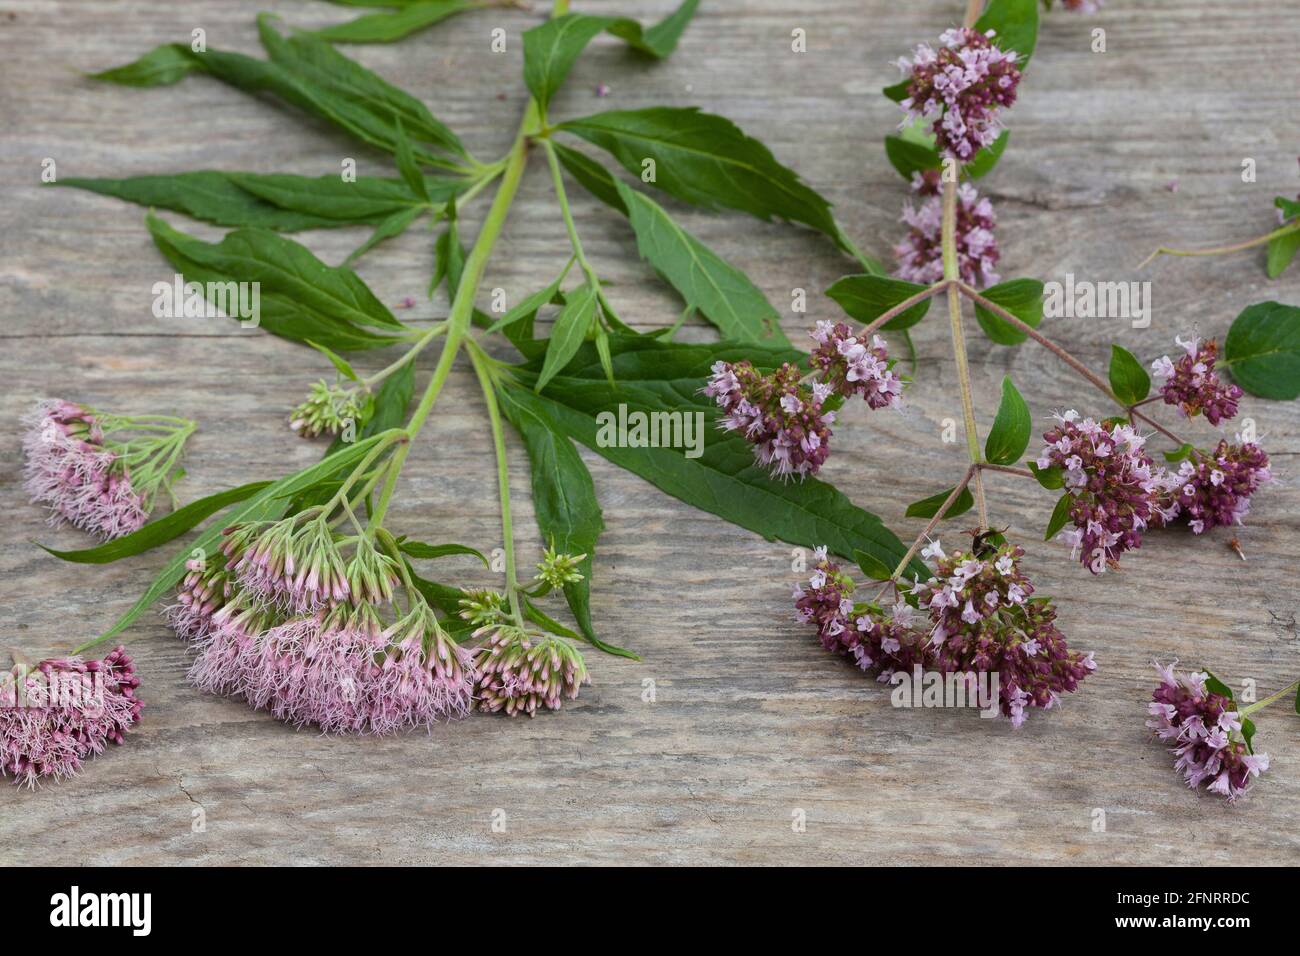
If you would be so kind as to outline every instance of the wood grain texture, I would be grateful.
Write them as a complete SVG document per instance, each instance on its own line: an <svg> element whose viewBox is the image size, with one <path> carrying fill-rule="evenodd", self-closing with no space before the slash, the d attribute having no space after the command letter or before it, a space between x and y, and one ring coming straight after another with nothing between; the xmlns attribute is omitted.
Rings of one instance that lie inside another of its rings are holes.
<svg viewBox="0 0 1300 956"><path fill-rule="evenodd" d="M151 615L130 631L149 705L139 731L74 781L32 793L0 786L0 863L1187 863L1295 863L1300 856L1300 721L1283 704L1263 714L1257 740L1275 764L1248 799L1231 808L1186 790L1143 725L1155 658L1211 667L1232 684L1254 678L1264 694L1300 673L1294 584L1300 526L1300 406L1246 399L1242 414L1254 419L1284 482L1261 492L1240 540L1246 563L1227 549L1228 534L1155 533L1118 573L1094 579L1040 537L1054 499L1007 476L991 480L993 519L1030 548L1029 573L1059 601L1062 630L1101 665L1078 695L1017 731L966 712L892 710L886 692L790 622L791 550L693 510L588 453L607 525L596 557L592 612L605 637L642 652L642 663L589 654L594 684L560 714L515 721L482 716L428 733L381 740L322 739L186 685L187 650ZM204 27L210 46L255 52L254 2L42 0L0 5L1 315L0 498L6 517L0 564L2 639L34 656L85 640L132 603L163 559L159 553L96 569L59 563L29 542L82 546L78 532L48 530L22 493L18 419L36 398L56 394L126 411L169 411L200 419L182 492L191 497L307 465L320 448L288 436L284 416L324 364L299 347L228 323L154 319L149 288L172 273L143 230L143 210L101 196L39 186L42 158L55 158L60 175L114 176L208 168L329 174L351 155L365 174L392 175L387 159L318 124L200 77L157 91L99 86L81 77ZM1180 3L1114 0L1098 18L1049 13L1011 121L1012 145L984 187L999 209L1004 276L1151 279L1155 318L1145 331L1120 320L1047 320L1043 330L1101 370L1114 339L1148 362L1191 328L1220 337L1243 306L1265 299L1300 302L1300 270L1268 283L1261 251L1221 259L1165 260L1138 274L1134 267L1155 245L1249 238L1272 227L1272 196L1297 192L1300 16L1295 2ZM887 258L905 191L880 148L898 114L876 91L896 76L890 61L961 17L959 1L826 0L796 14L778 0L706 2L670 61L647 66L608 37L596 40L554 103L559 117L667 102L728 115L823 192L866 250ZM962 445L940 441L942 419L960 420L946 324L938 312L916 329L918 377L903 415L847 413L826 475L908 539L923 523L902 517L907 503L950 485L963 469ZM543 16L518 10L464 15L395 46L348 47L348 53L426 101L482 157L503 151L523 106L519 34ZM500 546L490 442L471 372L459 366L409 461L391 523L420 539ZM819 292L852 267L825 240L797 229L666 204L690 230L753 277L782 314L791 337L837 309ZM548 282L567 252L541 157L535 155L486 282L515 300ZM670 323L680 305L639 260L626 223L574 189L579 229L623 316L641 329ZM979 426L991 423L1003 374L1012 374L1039 419L1063 404L1104 412L1095 395L1032 343L1012 350L989 344L969 325ZM415 295L419 320L445 315L446 302L421 299L431 264L431 233L419 228L362 259L359 273L388 303ZM524 559L537 552L523 448L511 435L512 486ZM301 28L342 21L353 11L321 3L276 2L269 8ZM365 230L305 233L304 241L328 262L340 262ZM453 559L462 584L500 583L470 559ZM626 0L617 10L652 19L672 0ZM794 287L810 290L807 316L788 311ZM506 27L509 52L489 54L488 32ZM1091 28L1107 30L1108 53L1089 52ZM1258 161L1258 183L1240 182L1242 157ZM206 237L220 232L167 213L167 220ZM792 28L808 31L808 53L790 52ZM506 811L506 833L492 832L493 809ZM192 833L192 812L202 807L207 832ZM657 701L642 702L643 680L656 681ZM486 205L464 212L469 234Z"/></svg>

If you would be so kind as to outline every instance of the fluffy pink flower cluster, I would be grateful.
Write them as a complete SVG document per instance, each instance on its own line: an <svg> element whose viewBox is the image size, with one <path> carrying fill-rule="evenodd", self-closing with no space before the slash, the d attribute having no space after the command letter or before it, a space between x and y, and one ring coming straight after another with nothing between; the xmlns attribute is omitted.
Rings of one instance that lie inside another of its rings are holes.
<svg viewBox="0 0 1300 956"><path fill-rule="evenodd" d="M138 530L148 519L148 508L132 485L131 479L118 454L105 445L105 434L97 413L77 404L60 400L41 402L25 422L27 428L23 443L25 458L25 488L33 502L43 503L51 509L51 523L57 525L66 521L101 538L110 539Z"/></svg>
<svg viewBox="0 0 1300 956"><path fill-rule="evenodd" d="M1216 426L1237 414L1239 401L1244 392L1236 385L1222 382L1214 369L1218 351L1217 343L1211 338L1201 343L1195 335L1186 341L1176 336L1176 341L1186 352L1175 362L1165 355L1151 364L1156 377L1164 380L1160 392L1165 404L1176 406L1187 418L1203 413L1209 423Z"/></svg>
<svg viewBox="0 0 1300 956"><path fill-rule="evenodd" d="M1168 493L1176 481L1144 452L1145 439L1129 424L1102 425L1071 410L1054 416L1058 424L1043 435L1045 446L1037 461L1038 468L1060 467L1067 491L1074 497L1069 516L1073 526L1064 530L1060 537L1072 547L1072 556L1080 559L1095 575L1116 564L1124 551L1140 547L1143 531L1152 526L1161 526L1176 515L1179 507L1168 500Z"/></svg>
<svg viewBox="0 0 1300 956"><path fill-rule="evenodd" d="M136 694L139 683L132 660L120 645L101 660L85 660L75 657L42 661L32 673L25 674L17 668L0 680L0 775L10 775L16 784L34 787L43 778L65 779L80 771L84 761L103 753L109 743L121 744L127 731L139 721L142 705Z"/></svg>
<svg viewBox="0 0 1300 956"><path fill-rule="evenodd" d="M576 699L581 685L590 682L582 656L568 642L544 635L531 634L511 625L493 625L475 631L475 636L486 636L486 641L477 653L476 662L479 673L477 708L491 712L504 712L511 716L525 713L534 717L539 707L555 710L561 709L562 698Z"/></svg>
<svg viewBox="0 0 1300 956"><path fill-rule="evenodd" d="M1021 75L1016 66L1018 53L1000 49L991 42L992 31L986 34L967 28L946 30L941 36L938 51L926 44L917 45L912 58L899 58L898 65L908 80L907 97L899 104L907 113L907 120L933 119L932 128L941 153L966 161L995 140L1001 129L999 110L1013 105Z"/></svg>
<svg viewBox="0 0 1300 956"><path fill-rule="evenodd" d="M1188 458L1181 462L1177 474L1171 477L1173 509L1185 518L1194 532L1200 534L1218 525L1241 524L1249 511L1251 497L1256 490L1274 480L1267 455L1257 444L1246 442L1232 446L1223 439L1212 453L1193 451Z"/></svg>
<svg viewBox="0 0 1300 956"><path fill-rule="evenodd" d="M893 248L898 264L894 275L907 281L929 285L941 280L944 274L942 248L942 199L938 172L914 173L912 188L921 200L919 206L907 201L904 207L902 221L910 228L907 236ZM1000 279L995 269L1000 256L994 232L996 217L990 200L981 197L971 183L962 183L957 188L955 237L960 278L970 285L980 288L997 283Z"/></svg>
<svg viewBox="0 0 1300 956"><path fill-rule="evenodd" d="M718 361L712 368L712 376L702 391L715 399L724 413L718 425L725 430L738 432L753 446L755 459L775 476L803 478L816 473L828 455L834 412L822 407L833 391L826 383L803 384L800 370L788 363L764 376L748 361L733 363Z"/></svg>
<svg viewBox="0 0 1300 956"><path fill-rule="evenodd" d="M1171 744L1170 752L1177 757L1175 766L1192 789L1204 784L1208 791L1221 795L1232 802L1245 793L1251 779L1269 768L1268 754L1252 754L1241 736L1242 722L1231 699L1207 689L1208 674L1198 672L1178 673L1173 669L1176 663L1166 667L1155 664L1162 681L1153 694L1147 725L1163 740Z"/></svg>
<svg viewBox="0 0 1300 956"><path fill-rule="evenodd" d="M877 335L868 343L857 338L847 324L819 321L809 335L818 344L811 356L811 364L820 371L822 382L830 386L834 393L848 398L859 394L872 409L901 407L902 380L892 371L884 340Z"/></svg>
<svg viewBox="0 0 1300 956"><path fill-rule="evenodd" d="M477 649L459 643L418 592L403 585L397 561L374 549L363 536L346 558L319 515L310 511L279 521L226 528L221 556L213 566L194 561L165 614L170 626L197 649L189 677L200 689L244 698L251 705L295 726L315 725L326 733L384 734L467 716L471 709L533 714L540 705L557 710L561 693L573 699L588 676L580 653L566 642L499 626L503 605L499 598L463 616L493 623L474 632L475 639L493 634ZM405 610L398 604L398 590L405 594Z"/></svg>
<svg viewBox="0 0 1300 956"><path fill-rule="evenodd" d="M921 606L929 610L936 667L945 672L998 674L1001 712L1018 728L1025 720L1027 708L1049 709L1096 668L1091 654L1071 652L1055 623L1056 612L1048 598L1031 599L1035 589L1018 567L1024 549L1007 543L946 555L936 542L927 549L936 562L934 577L917 588L916 596Z"/></svg>
<svg viewBox="0 0 1300 956"><path fill-rule="evenodd" d="M917 586L910 600L899 600L888 614L876 604L853 604L854 582L819 548L816 552L817 564L807 586L796 586L793 596L798 621L816 626L825 649L852 657L863 670L878 669L880 679L887 682L896 671L910 672L914 666L950 673L998 674L999 709L1017 728L1024 722L1027 707L1050 708L1095 668L1091 655L1071 653L1055 623L1055 611L1047 599L1030 599L1034 589L1017 565L1024 550L1014 546L986 547L979 555L957 552L949 557L936 542L925 549L926 556L936 558L935 577Z"/></svg>

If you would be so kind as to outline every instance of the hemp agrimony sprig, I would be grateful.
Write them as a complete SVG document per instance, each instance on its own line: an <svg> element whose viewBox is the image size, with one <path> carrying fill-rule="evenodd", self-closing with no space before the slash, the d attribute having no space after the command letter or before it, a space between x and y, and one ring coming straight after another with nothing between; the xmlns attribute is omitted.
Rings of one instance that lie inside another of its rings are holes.
<svg viewBox="0 0 1300 956"><path fill-rule="evenodd" d="M195 648L191 680L208 691L233 695L286 721L341 733L383 733L467 714L473 708L517 714L556 708L589 680L579 643L634 657L599 638L591 617L591 580L603 515L575 440L684 501L769 537L812 546L812 527L826 529L837 553L867 553L892 566L907 550L874 516L822 481L778 481L746 464L740 435L721 435L704 447L681 438L683 427L715 408L699 391L716 363L742 363L758 377L783 368L795 380L817 371L816 402L860 394L873 408L896 404L901 382L875 343L842 354L842 329L830 328L816 357L793 350L780 329L778 312L748 277L683 228L647 188L679 202L807 225L869 270L880 267L848 238L825 199L760 143L723 117L671 105L566 117L563 84L580 53L603 32L655 60L671 54L699 4L689 0L652 27L625 17L579 13L557 0L549 17L522 32L528 106L506 154L482 161L420 101L338 51L330 42L390 41L442 19L421 3L315 33L283 33L267 15L257 20L266 58L172 43L95 77L119 85L153 88L199 73L245 92L267 95L390 157L398 175L322 177L209 170L118 179L63 179L69 185L227 227L224 239L203 242L149 213L145 222L163 257L212 296L230 283L257 283L262 311L249 326L314 347L334 369L336 380L321 379L285 418L301 437L334 436L322 462L273 481L256 481L194 502L104 547L55 554L69 561L98 562L125 558L174 539L220 511L222 515L170 560L136 605L88 647L120 633L169 590L168 623ZM436 399L460 359L466 359L480 386L498 472L505 578L502 589L451 586L424 577L423 561L482 553L461 544L424 544L392 530L388 518L410 447L435 420ZM569 248L554 264L553 281L491 316L475 304L531 155L543 158ZM651 333L634 332L585 249L568 193L575 182L627 219L643 259L681 295L684 307ZM435 228L428 294L446 290L446 316L422 328L399 319L350 267L423 217ZM530 458L534 512L546 546L531 582L518 574L506 453L506 422L517 430ZM373 232L341 265L325 264L287 233L360 224ZM633 395L638 412L669 423L662 442L632 430L608 442L597 423L624 410ZM685 345L672 338L692 315L714 324L725 338L716 344ZM462 244L463 214L479 197L491 198L472 243ZM385 347L398 355L373 372L354 366L360 353ZM638 181L634 186L574 144L607 152ZM558 622L542 602L562 593L576 627ZM438 354L419 391L423 353L432 346ZM535 331L549 317L549 336Z"/></svg>

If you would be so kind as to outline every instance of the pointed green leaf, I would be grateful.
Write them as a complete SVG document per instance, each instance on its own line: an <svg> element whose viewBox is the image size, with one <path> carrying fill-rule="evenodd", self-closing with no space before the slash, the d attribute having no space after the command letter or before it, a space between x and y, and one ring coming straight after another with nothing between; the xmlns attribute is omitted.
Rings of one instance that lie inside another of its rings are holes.
<svg viewBox="0 0 1300 956"><path fill-rule="evenodd" d="M232 504L245 500L270 485L268 480L246 484L196 500L160 518L153 520L136 531L93 548L68 551L62 551L39 545L47 552L65 561L80 563L103 564L139 554L172 540L189 530L210 516Z"/></svg>
<svg viewBox="0 0 1300 956"><path fill-rule="evenodd" d="M616 182L617 188L637 237L639 252L682 296L688 306L695 307L722 332L724 338L781 345L789 344L780 327L780 317L768 300L743 272L728 263L676 223L660 205L621 182Z"/></svg>
<svg viewBox="0 0 1300 956"><path fill-rule="evenodd" d="M618 191L616 178L605 168L585 154L557 142L552 142L552 147L565 170L589 192L598 199L627 216L627 210Z"/></svg>
<svg viewBox="0 0 1300 956"><path fill-rule="evenodd" d="M925 286L890 277L870 274L860 274L842 277L826 290L826 294L840 305L847 314L858 321L868 323L909 298L925 290ZM926 299L895 317L881 327L885 330L904 330L918 323L928 312L932 299Z"/></svg>
<svg viewBox="0 0 1300 956"><path fill-rule="evenodd" d="M467 555L477 557L485 567L490 565L488 558L479 550L465 545L450 543L438 545L434 545L403 538L398 541L399 550L411 557L417 559L435 559L441 557L453 555Z"/></svg>
<svg viewBox="0 0 1300 956"><path fill-rule="evenodd" d="M520 301L517 305L506 313L489 328L487 332L498 332L528 316L532 316L543 306L551 302L559 291L560 286L575 260L571 259L562 272L550 285Z"/></svg>
<svg viewBox="0 0 1300 956"><path fill-rule="evenodd" d="M882 581L889 580L892 576L893 568L888 566L876 556L860 550L855 550L854 559L863 573L871 580Z"/></svg>
<svg viewBox="0 0 1300 956"><path fill-rule="evenodd" d="M907 517L931 518L937 513L954 489L948 489L935 495L914 502L908 505L905 513ZM958 496L952 507L945 513L945 520L956 517L969 511L974 505L974 500L968 485Z"/></svg>
<svg viewBox="0 0 1300 956"><path fill-rule="evenodd" d="M1070 513L1073 503L1073 496L1067 491L1058 501L1049 520L1044 536L1044 540L1048 541L1055 537L1070 519Z"/></svg>
<svg viewBox="0 0 1300 956"><path fill-rule="evenodd" d="M1019 54L1016 66L1023 71L1035 49L1039 22L1038 0L990 0L975 25L975 29L983 33L994 30L993 43L1004 51L1014 51Z"/></svg>
<svg viewBox="0 0 1300 956"><path fill-rule="evenodd" d="M360 381L358 375L349 363L339 355L328 348L309 340L305 343L322 353L334 366L338 372L353 381Z"/></svg>
<svg viewBox="0 0 1300 956"><path fill-rule="evenodd" d="M350 253L342 265L349 267L363 255L378 245L403 233L424 211L418 207L412 207L397 212L380 222L365 241Z"/></svg>
<svg viewBox="0 0 1300 956"><path fill-rule="evenodd" d="M315 35L331 42L368 43L389 43L403 38L437 23L455 14L474 8L479 5L465 0L422 0L422 2L410 3L399 10L369 14L317 31ZM397 6L392 3L386 5Z"/></svg>
<svg viewBox="0 0 1300 956"><path fill-rule="evenodd" d="M1032 424L1028 406L1009 378L1004 376L1002 387L1002 399L994 423L985 442L985 456L987 461L994 464L1011 465L1022 457L1029 443Z"/></svg>
<svg viewBox="0 0 1300 956"><path fill-rule="evenodd" d="M1150 376L1146 370L1131 352L1118 345L1113 344L1108 374L1111 388L1123 404L1132 406L1146 399L1150 390Z"/></svg>
<svg viewBox="0 0 1300 956"><path fill-rule="evenodd" d="M766 146L747 135L728 119L691 108L654 107L640 110L611 111L563 123L559 128L581 137L612 154L626 169L644 180L654 172L650 184L682 200L708 209L733 208L766 220L777 218L805 224L842 242L827 200L802 182L794 171L778 162Z"/></svg>
<svg viewBox="0 0 1300 956"><path fill-rule="evenodd" d="M1036 462L1031 461L1026 464L1041 486L1049 490L1058 490L1064 487L1065 483L1064 470L1060 465L1053 465L1046 468L1040 468Z"/></svg>
<svg viewBox="0 0 1300 956"><path fill-rule="evenodd" d="M395 160L403 180L414 195L427 204L431 201L427 191L424 176L417 163L412 146L403 128L400 116L394 116L397 138Z"/></svg>
<svg viewBox="0 0 1300 956"><path fill-rule="evenodd" d="M1043 283L1034 279L1023 278L1006 281L982 290L981 295L997 305L1002 307L1033 328L1037 328L1043 318ZM1026 340L1027 334L991 312L977 304L975 308L976 320L988 338L995 343L1009 346L1018 345Z"/></svg>
<svg viewBox="0 0 1300 956"><path fill-rule="evenodd" d="M174 84L198 66L189 48L178 43L160 45L133 62L121 66L90 74L90 78L122 85L138 87L150 87Z"/></svg>
<svg viewBox="0 0 1300 956"><path fill-rule="evenodd" d="M595 288L585 283L568 295L565 305L556 317L549 337L545 360L534 389L540 392L552 378L565 367L585 340L591 328L597 301Z"/></svg>

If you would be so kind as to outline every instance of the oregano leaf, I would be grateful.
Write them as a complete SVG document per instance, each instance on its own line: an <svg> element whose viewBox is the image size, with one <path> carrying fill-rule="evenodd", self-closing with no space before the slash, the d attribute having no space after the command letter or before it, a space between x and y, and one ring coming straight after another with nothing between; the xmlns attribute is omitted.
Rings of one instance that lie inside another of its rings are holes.
<svg viewBox="0 0 1300 956"><path fill-rule="evenodd" d="M1043 296L1044 284L1038 280L1027 278L1018 278L983 289L981 295L1014 315L1029 326L1036 328L1041 322L1043 315ZM990 340L1000 345L1013 346L1024 342L1028 337L1026 333L976 303L975 313L978 324Z"/></svg>
<svg viewBox="0 0 1300 956"><path fill-rule="evenodd" d="M1022 457L1029 443L1032 424L1028 407L1008 375L1002 382L1002 397L996 417L985 443L985 458L990 464L1011 465Z"/></svg>
<svg viewBox="0 0 1300 956"><path fill-rule="evenodd" d="M884 581L889 580L892 576L893 568L888 566L876 556L860 550L855 550L854 559L863 573L871 580Z"/></svg>
<svg viewBox="0 0 1300 956"><path fill-rule="evenodd" d="M925 286L886 276L867 274L843 276L825 291L848 315L860 322L868 323L909 298L925 290ZM929 310L932 299L926 299L885 323L883 330L901 330L909 328L923 319Z"/></svg>
<svg viewBox="0 0 1300 956"><path fill-rule="evenodd" d="M1044 536L1044 541L1049 541L1056 536L1070 519L1070 513L1073 503L1073 496L1067 491L1058 501L1050 517Z"/></svg>
<svg viewBox="0 0 1300 956"><path fill-rule="evenodd" d="M1266 399L1291 400L1300 397L1300 307L1269 301L1248 306L1234 319L1224 343L1223 358L1217 367L1227 370L1239 386L1252 394Z"/></svg>
<svg viewBox="0 0 1300 956"><path fill-rule="evenodd" d="M1131 352L1119 345L1113 343L1108 373L1111 388L1123 404L1130 406L1135 405L1147 398L1150 390L1150 377L1147 371Z"/></svg>
<svg viewBox="0 0 1300 956"><path fill-rule="evenodd" d="M1056 465L1052 465L1045 468L1040 468L1036 462L1030 461L1027 466L1041 487L1050 490L1057 490L1063 488L1065 484L1065 473L1063 467Z"/></svg>
<svg viewBox="0 0 1300 956"><path fill-rule="evenodd" d="M932 518L937 513L952 492L952 487L937 494L914 502L908 505L905 513L906 517ZM944 516L945 520L956 517L969 511L974 505L973 496L968 485L962 491Z"/></svg>

